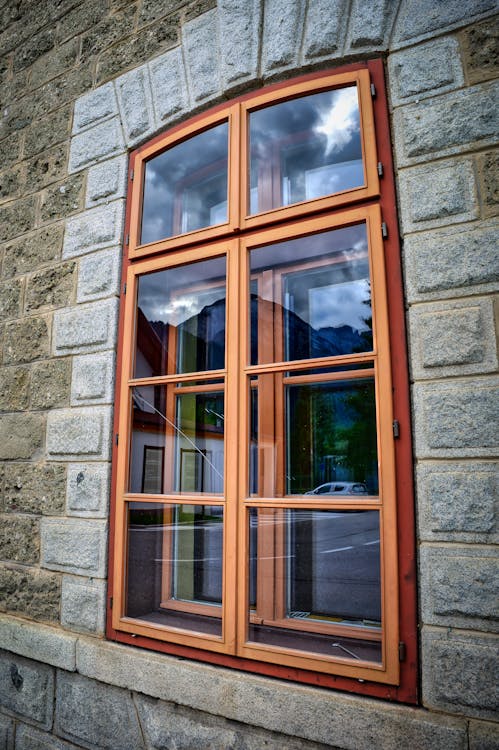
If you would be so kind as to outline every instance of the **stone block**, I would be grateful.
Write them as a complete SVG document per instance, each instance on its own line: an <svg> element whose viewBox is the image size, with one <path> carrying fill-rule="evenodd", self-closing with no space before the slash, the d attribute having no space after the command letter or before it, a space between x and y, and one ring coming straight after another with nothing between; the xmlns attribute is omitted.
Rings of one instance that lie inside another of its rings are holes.
<svg viewBox="0 0 499 750"><path fill-rule="evenodd" d="M186 4L187 0L143 0L139 13L138 23L139 27L153 22L179 8L179 6ZM119 8L122 3L123 5L123 0L114 0L117 4Z"/></svg>
<svg viewBox="0 0 499 750"><path fill-rule="evenodd" d="M0 564L0 589L3 595L0 599L0 611L14 613L31 619L51 622L59 622L60 592L60 577L55 574L29 567L25 565L19 566L12 564Z"/></svg>
<svg viewBox="0 0 499 750"><path fill-rule="evenodd" d="M68 258L82 255L100 249L121 243L124 217L124 203L121 199L105 205L89 209L67 221L63 250L63 257Z"/></svg>
<svg viewBox="0 0 499 750"><path fill-rule="evenodd" d="M299 47L296 40L302 38L305 13L305 3L290 3L285 0L267 0L264 5L263 30L261 64L263 74L268 76L277 71L297 64ZM331 3L320 0L312 5L313 10L309 27L316 31L318 24L317 19L326 17L325 7L331 8ZM311 44L309 40L305 44L307 55L312 54L324 45L324 36L331 44L331 29L328 22L327 27L330 33L325 33L323 28L320 33L320 41Z"/></svg>
<svg viewBox="0 0 499 750"><path fill-rule="evenodd" d="M85 407L80 409L54 410L49 413L47 427L47 454L53 460L74 460L78 457L98 459L105 459L110 458L111 408L106 406L99 407Z"/></svg>
<svg viewBox="0 0 499 750"><path fill-rule="evenodd" d="M57 738L52 734L47 733L25 724L18 724L16 731L16 750L80 750L74 744L66 742Z"/></svg>
<svg viewBox="0 0 499 750"><path fill-rule="evenodd" d="M493 722L470 721L469 728L469 750L499 750L499 723Z"/></svg>
<svg viewBox="0 0 499 750"><path fill-rule="evenodd" d="M55 29L51 27L43 29L32 37L27 39L26 42L20 45L15 49L13 59L13 69L15 73L33 64L43 55L54 47L55 41Z"/></svg>
<svg viewBox="0 0 499 750"><path fill-rule="evenodd" d="M83 6L79 5L68 13L63 16L59 24L57 37L60 42L81 33L94 25L100 21L102 17L106 15L108 11L107 3L102 3L101 0L87 0Z"/></svg>
<svg viewBox="0 0 499 750"><path fill-rule="evenodd" d="M355 0L349 11L350 20L347 46L354 50L364 49L375 50L382 50L387 49L393 23L399 5L391 0L377 0L368 4L360 0Z"/></svg>
<svg viewBox="0 0 499 750"><path fill-rule="evenodd" d="M499 633L499 614L497 606L499 591L499 570L497 552L491 547L483 547L477 548L448 546L438 547L423 545L420 549L419 565L420 573L419 577L422 608L422 620L426 624Z"/></svg>
<svg viewBox="0 0 499 750"><path fill-rule="evenodd" d="M68 358L37 363L32 367L31 376L31 408L36 409L47 409L60 408L68 405L71 379L71 363Z"/></svg>
<svg viewBox="0 0 499 750"><path fill-rule="evenodd" d="M112 299L101 302L95 302L56 312L54 316L54 355L63 355L114 348L117 329L117 315L118 307L117 300Z"/></svg>
<svg viewBox="0 0 499 750"><path fill-rule="evenodd" d="M125 145L119 117L115 117L98 124L91 128L73 136L71 142L69 168L70 173L76 172L88 166L111 156L125 151Z"/></svg>
<svg viewBox="0 0 499 750"><path fill-rule="evenodd" d="M221 93L221 88L219 64L219 36L216 9L186 23L182 28L184 56L186 60L188 81L192 102L197 104L214 98Z"/></svg>
<svg viewBox="0 0 499 750"><path fill-rule="evenodd" d="M412 307L410 313L410 336L412 344L412 372L415 379L471 374L480 374L494 371L498 368L494 329L494 314L492 298L475 298L468 301L422 304Z"/></svg>
<svg viewBox="0 0 499 750"><path fill-rule="evenodd" d="M84 179L82 174L78 174L66 178L63 182L51 186L45 190L40 197L40 216L41 222L47 222L63 218L72 214L79 210L83 207L84 185Z"/></svg>
<svg viewBox="0 0 499 750"><path fill-rule="evenodd" d="M27 232L35 226L36 196L30 196L9 203L0 207L0 242L4 242Z"/></svg>
<svg viewBox="0 0 499 750"><path fill-rule="evenodd" d="M64 226L60 224L41 229L6 244L4 253L3 270L3 276L7 278L20 274L34 271L45 264L58 259L61 254Z"/></svg>
<svg viewBox="0 0 499 750"><path fill-rule="evenodd" d="M499 187L498 183L499 165L499 155L496 150L479 155L478 160L478 170L481 189L482 212L486 216L492 216L498 213L499 199Z"/></svg>
<svg viewBox="0 0 499 750"><path fill-rule="evenodd" d="M66 142L55 146L41 154L38 154L27 162L28 182L28 187L30 192L34 192L64 178L67 172L67 158L68 148Z"/></svg>
<svg viewBox="0 0 499 750"><path fill-rule="evenodd" d="M248 80L256 80L258 73L258 59L261 4L259 0L218 0L218 11L220 42L222 87L226 92Z"/></svg>
<svg viewBox="0 0 499 750"><path fill-rule="evenodd" d="M64 633L58 628L44 626L37 623L30 623L8 615L0 615L0 635L3 648L17 655L42 662L46 664L74 672L76 665L75 658L76 637Z"/></svg>
<svg viewBox="0 0 499 750"><path fill-rule="evenodd" d="M463 89L399 108L395 111L394 120L395 143L399 167L440 157L452 155L475 148L482 148L494 144L499 126L499 118L497 104L499 89L498 82Z"/></svg>
<svg viewBox="0 0 499 750"><path fill-rule="evenodd" d="M32 126L25 130L25 134L24 149L23 153L24 157L29 158L45 150L50 148L56 144L68 140L70 133L70 128L72 107L66 105L61 108L37 120Z"/></svg>
<svg viewBox="0 0 499 750"><path fill-rule="evenodd" d="M99 54L121 40L125 37L129 37L131 28L135 27L137 7L126 0L126 2L122 2L120 7L117 3L116 12L104 18L103 20L83 34L81 44L82 44L80 57L80 61L86 63L96 59ZM115 4L112 0L111 5Z"/></svg>
<svg viewBox="0 0 499 750"><path fill-rule="evenodd" d="M471 83L476 83L481 81L498 77L499 69L499 36L497 24L497 19L492 18L467 28L462 32L461 37L465 66L468 78Z"/></svg>
<svg viewBox="0 0 499 750"><path fill-rule="evenodd" d="M135 145L140 141L146 140L155 127L155 119L152 105L150 80L147 66L141 66L135 70L120 76L115 83L123 128L125 136L125 141L128 147Z"/></svg>
<svg viewBox="0 0 499 750"><path fill-rule="evenodd" d="M47 81L65 73L69 68L73 67L76 62L79 50L79 40L73 39L51 51L47 54L37 60L32 67L31 72L31 87L36 88Z"/></svg>
<svg viewBox="0 0 499 750"><path fill-rule="evenodd" d="M73 296L73 290L75 282L75 276L76 264L73 262L67 262L57 266L46 268L34 274L28 278L25 303L26 312L31 312L46 308L66 306L70 304Z"/></svg>
<svg viewBox="0 0 499 750"><path fill-rule="evenodd" d="M0 141L0 162L4 168L13 164L19 160L20 154L21 136L17 133L15 133Z"/></svg>
<svg viewBox="0 0 499 750"><path fill-rule="evenodd" d="M20 196L26 184L26 172L24 166L17 165L0 173L0 201L7 201Z"/></svg>
<svg viewBox="0 0 499 750"><path fill-rule="evenodd" d="M39 523L38 519L32 516L26 516L8 514L0 516L0 556L2 560L12 562L31 564L38 562L40 549L39 544Z"/></svg>
<svg viewBox="0 0 499 750"><path fill-rule="evenodd" d="M432 232L424 232L406 237L404 243L404 249L406 257L406 275L407 297L409 301L424 299L435 299L495 291L499 274L499 256L497 249L498 230L496 224L489 222L451 227Z"/></svg>
<svg viewBox="0 0 499 750"><path fill-rule="evenodd" d="M405 42L428 36L437 31L441 33L445 30L467 25L475 18L482 14L494 12L497 10L494 0L462 0L458 2L450 2L436 3L432 0L406 0L401 5L392 39L393 47L400 46Z"/></svg>
<svg viewBox="0 0 499 750"><path fill-rule="evenodd" d="M499 445L499 384L497 378L486 377L477 381L470 380L445 383L417 384L414 388L414 417L416 454L419 458L426 457L465 457L490 456Z"/></svg>
<svg viewBox="0 0 499 750"><path fill-rule="evenodd" d="M0 434L3 438L0 442L0 460L30 459L35 457L41 450L45 433L45 416L38 414L23 413L25 414L12 414L0 416Z"/></svg>
<svg viewBox="0 0 499 750"><path fill-rule="evenodd" d="M29 114L32 122L35 118L45 114L73 101L88 91L93 86L93 68L89 65L86 66L81 64L65 74L63 81L57 78L45 83L26 99L25 107ZM28 110L28 101L31 106Z"/></svg>
<svg viewBox="0 0 499 750"><path fill-rule="evenodd" d="M189 96L183 59L181 49L177 47L169 51L149 64L153 104L157 119L159 124L166 123L189 107Z"/></svg>
<svg viewBox="0 0 499 750"><path fill-rule="evenodd" d="M12 280L8 282L0 285L0 319L3 321L19 317L21 309L21 305L23 289L23 284L22 280Z"/></svg>
<svg viewBox="0 0 499 750"><path fill-rule="evenodd" d="M25 367L5 367L0 369L0 411L24 411L28 406L29 396L29 370Z"/></svg>
<svg viewBox="0 0 499 750"><path fill-rule="evenodd" d="M61 598L61 624L72 631L102 635L105 629L106 603L106 585L105 581L77 577L63 576Z"/></svg>
<svg viewBox="0 0 499 750"><path fill-rule="evenodd" d="M8 713L35 723L47 729L52 726L54 693L54 672L52 668L34 661L28 660L5 651L0 651L0 706Z"/></svg>
<svg viewBox="0 0 499 750"><path fill-rule="evenodd" d="M88 355L74 358L71 393L71 403L76 406L103 403L112 403L114 395L114 379L115 365L113 352L105 352L107 353Z"/></svg>
<svg viewBox="0 0 499 750"><path fill-rule="evenodd" d="M77 297L77 302L85 302L111 296L119 295L119 288L121 265L121 248L114 247L109 249L88 255L81 259L79 266Z"/></svg>
<svg viewBox="0 0 499 750"><path fill-rule="evenodd" d="M77 133L84 129L94 125L104 119L118 114L118 109L116 97L113 84L109 83L95 89L82 97L78 98L75 103L74 112L74 116L73 133Z"/></svg>
<svg viewBox="0 0 499 750"><path fill-rule="evenodd" d="M115 687L100 684L79 675L60 672L57 682L55 726L57 735L87 746L106 748L117 750L144 750L144 742L131 696L128 692Z"/></svg>
<svg viewBox="0 0 499 750"><path fill-rule="evenodd" d="M463 85L464 77L460 58L458 41L453 37L444 37L417 46L402 50L391 55L388 61L391 84L390 88L392 103L396 106L438 94L446 93Z"/></svg>
<svg viewBox="0 0 499 750"><path fill-rule="evenodd" d="M497 675L499 666L498 659L499 650L497 636L476 635L462 632L454 634L446 629L423 628L422 639L422 698L424 706L435 710L493 721L497 719Z"/></svg>
<svg viewBox="0 0 499 750"><path fill-rule="evenodd" d="M85 463L77 463L68 465L67 490L67 514L73 516L107 518L109 497L110 475L110 464Z"/></svg>
<svg viewBox="0 0 499 750"><path fill-rule="evenodd" d="M472 220L478 216L473 164L471 159L461 159L414 167L399 172L399 192L402 197L401 204L401 217L404 232L409 232Z"/></svg>
<svg viewBox="0 0 499 750"><path fill-rule="evenodd" d="M14 721L6 716L0 715L0 747L4 748L4 750L13 750L14 746Z"/></svg>
<svg viewBox="0 0 499 750"><path fill-rule="evenodd" d="M104 578L106 570L106 563L107 527L104 521L88 520L42 518L41 523L41 563L44 568L84 576L92 576Z"/></svg>
<svg viewBox="0 0 499 750"><path fill-rule="evenodd" d="M7 364L24 363L47 357L49 353L49 321L44 317L30 317L22 320L6 324L4 331L4 340L3 363Z"/></svg>
<svg viewBox="0 0 499 750"><path fill-rule="evenodd" d="M90 208L99 203L125 197L126 193L126 183L128 160L127 154L103 162L89 169L87 179L86 207Z"/></svg>
<svg viewBox="0 0 499 750"><path fill-rule="evenodd" d="M499 541L499 464L495 462L471 463L440 463L419 463L417 470L418 501L419 511L418 517L420 538L424 540L433 540L493 543Z"/></svg>
<svg viewBox="0 0 499 750"><path fill-rule="evenodd" d="M64 509L64 505L66 481L66 466L54 464L7 463L2 467L3 475L3 511L10 512L32 513L47 515L60 515Z"/></svg>

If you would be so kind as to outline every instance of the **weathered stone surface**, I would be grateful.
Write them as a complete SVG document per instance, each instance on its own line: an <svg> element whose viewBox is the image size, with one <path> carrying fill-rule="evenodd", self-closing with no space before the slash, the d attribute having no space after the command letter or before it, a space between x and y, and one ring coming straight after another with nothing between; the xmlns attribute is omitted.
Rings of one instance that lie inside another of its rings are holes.
<svg viewBox="0 0 499 750"><path fill-rule="evenodd" d="M150 63L150 73L153 104L159 123L166 123L181 112L187 109L189 105L189 96L183 59L181 49L176 47Z"/></svg>
<svg viewBox="0 0 499 750"><path fill-rule="evenodd" d="M92 251L113 245L120 244L124 217L124 204L121 199L105 205L90 209L68 220L66 224L66 230L63 249L63 258L69 258L85 254Z"/></svg>
<svg viewBox="0 0 499 750"><path fill-rule="evenodd" d="M78 357L73 360L73 372L71 394L71 403L77 406L80 405L102 403L112 403L114 394L114 352L107 352L102 354Z"/></svg>
<svg viewBox="0 0 499 750"><path fill-rule="evenodd" d="M107 514L109 494L110 472L109 464L88 463L90 464L77 463L68 465L67 490L67 515L86 517L100 517L105 518Z"/></svg>
<svg viewBox="0 0 499 750"><path fill-rule="evenodd" d="M31 317L16 322L10 323L5 326L4 342L4 353L3 358L4 364L19 363L29 362L44 357L48 355L49 337L48 320L43 317Z"/></svg>
<svg viewBox="0 0 499 750"><path fill-rule="evenodd" d="M77 294L77 302L83 302L91 301L105 297L118 295L121 269L121 248L116 247L86 256L80 261L79 268Z"/></svg>
<svg viewBox="0 0 499 750"><path fill-rule="evenodd" d="M31 85L34 89L49 80L64 73L68 68L72 67L76 62L79 50L79 40L73 39L65 44L51 51L36 61L31 70Z"/></svg>
<svg viewBox="0 0 499 750"><path fill-rule="evenodd" d="M0 600L0 611L19 614L31 619L47 621L59 621L60 585L60 579L58 575L25 566L16 566L12 564L0 564L0 589L2 593Z"/></svg>
<svg viewBox="0 0 499 750"><path fill-rule="evenodd" d="M264 6L262 51L261 59L262 71L267 74L297 63L298 47L296 40L301 38L305 13L305 5L301 3L289 3L285 0L267 0ZM308 56L324 46L324 37L326 37L326 44L331 42L331 32L329 22L327 28L329 33L322 31L319 44L305 43ZM313 29L318 29L317 17L324 17L326 3L320 2L312 4L312 10L317 5L317 9L312 11L311 25Z"/></svg>
<svg viewBox="0 0 499 750"><path fill-rule="evenodd" d="M79 4L75 9L63 16L58 28L58 40L63 41L84 31L96 24L107 12L107 3L102 3L101 0L87 0L83 5Z"/></svg>
<svg viewBox="0 0 499 750"><path fill-rule="evenodd" d="M87 182L86 203L86 207L90 208L102 202L125 197L126 191L126 180L128 159L126 154L106 161L90 168L88 172Z"/></svg>
<svg viewBox="0 0 499 750"><path fill-rule="evenodd" d="M469 717L497 720L497 704L498 640L497 636L476 635L463 633L451 633L446 629L424 628L422 638L422 675L423 685L422 696L424 705L429 708L446 711L452 714L463 714Z"/></svg>
<svg viewBox="0 0 499 750"><path fill-rule="evenodd" d="M63 225L59 224L42 229L29 234L17 240L10 242L5 245L3 268L3 276L8 278L18 274L34 271L41 266L59 258L62 249Z"/></svg>
<svg viewBox="0 0 499 750"><path fill-rule="evenodd" d="M35 409L46 409L59 408L67 405L69 401L69 397L71 378L71 362L67 359L61 360L51 360L35 364L32 369L31 378L31 407Z"/></svg>
<svg viewBox="0 0 499 750"><path fill-rule="evenodd" d="M66 175L67 169L67 160L68 148L66 143L54 146L49 150L35 156L27 162L28 181L27 185L29 192L34 192L39 190L53 182L63 179Z"/></svg>
<svg viewBox="0 0 499 750"><path fill-rule="evenodd" d="M42 446L45 432L45 419L43 415L37 414L24 413L22 414L10 414L0 416L0 434L3 438L0 442L0 460L5 460L28 459L34 457L40 450Z"/></svg>
<svg viewBox="0 0 499 750"><path fill-rule="evenodd" d="M36 118L59 108L65 104L72 102L91 88L93 83L92 67L80 65L65 74L46 83L29 95L23 103L23 111L29 113L32 121ZM27 109L31 103L31 110Z"/></svg>
<svg viewBox="0 0 499 750"><path fill-rule="evenodd" d="M489 19L464 30L461 36L466 71L469 81L473 83L488 79L497 78L499 71L499 31L498 31L497 17Z"/></svg>
<svg viewBox="0 0 499 750"><path fill-rule="evenodd" d="M78 174L67 178L61 183L51 186L43 192L40 198L40 217L42 222L47 222L63 218L74 213L83 207L84 189L84 180L82 175Z"/></svg>
<svg viewBox="0 0 499 750"><path fill-rule="evenodd" d="M6 241L25 233L34 227L35 223L35 213L36 199L33 195L32 196L11 202L4 205L0 206L0 242Z"/></svg>
<svg viewBox="0 0 499 750"><path fill-rule="evenodd" d="M0 411L21 411L27 408L28 404L29 380L29 370L24 367L5 367L0 370Z"/></svg>
<svg viewBox="0 0 499 750"><path fill-rule="evenodd" d="M401 9L396 22L393 40L395 44L400 43L406 40L418 38L436 31L441 32L447 28L452 28L456 26L469 24L473 18L487 12L492 12L496 9L494 0L462 0L458 3L454 2L436 3L431 0L406 0L401 4Z"/></svg>
<svg viewBox="0 0 499 750"><path fill-rule="evenodd" d="M25 306L27 311L30 312L45 308L66 306L70 303L73 296L73 290L75 282L75 274L76 266L74 262L67 262L57 266L46 268L34 274L28 279L27 286Z"/></svg>
<svg viewBox="0 0 499 750"><path fill-rule="evenodd" d="M399 3L392 0L377 0L368 4L360 0L354 0L353 4L345 15L350 16L349 33L349 47L356 50L366 48L370 50L387 48L393 23Z"/></svg>
<svg viewBox="0 0 499 750"><path fill-rule="evenodd" d="M99 407L87 407L79 409L57 410L51 411L48 416L47 433L47 453L54 460L74 459L78 456L106 459L110 456L111 408L106 406Z"/></svg>
<svg viewBox="0 0 499 750"><path fill-rule="evenodd" d="M116 79L115 83L121 115L121 120L125 136L125 140L128 147L135 145L140 140L145 140L154 129L155 121L151 96L151 88L147 66L142 66Z"/></svg>
<svg viewBox="0 0 499 750"><path fill-rule="evenodd" d="M44 568L54 570L86 576L104 577L106 569L106 546L107 540L106 525L103 521L68 519L45 518L41 519L41 563Z"/></svg>
<svg viewBox="0 0 499 750"><path fill-rule="evenodd" d="M4 168L18 161L20 152L20 134L15 133L10 136L0 141L0 162Z"/></svg>
<svg viewBox="0 0 499 750"><path fill-rule="evenodd" d="M498 750L499 746L499 725L496 723L475 721L471 721L469 727L469 750Z"/></svg>
<svg viewBox="0 0 499 750"><path fill-rule="evenodd" d="M187 69L187 76L191 98L194 103L200 103L212 98L221 91L219 64L219 40L216 11L212 10L208 13L185 24L182 29L183 39L183 46ZM204 50L203 56L198 55L200 48Z"/></svg>
<svg viewBox="0 0 499 750"><path fill-rule="evenodd" d="M63 626L73 631L100 635L104 633L105 627L106 603L106 586L105 581L99 581L91 579L83 579L79 577L63 576L61 599L61 622Z"/></svg>
<svg viewBox="0 0 499 750"><path fill-rule="evenodd" d="M498 213L499 199L499 186L498 182L499 168L499 155L496 150L478 156L479 173L479 177L481 185L481 195L483 206L483 212L485 216L491 216Z"/></svg>
<svg viewBox="0 0 499 750"><path fill-rule="evenodd" d="M495 548L439 547L424 545L420 549L419 563L422 610L422 619L426 624L494 632L499 632L499 615L497 607L497 599L499 591L499 568Z"/></svg>
<svg viewBox="0 0 499 750"><path fill-rule="evenodd" d="M25 131L24 149L23 153L25 158L31 157L53 146L57 143L67 140L70 132L71 112L71 107L67 105L58 110L47 115L41 118L33 125Z"/></svg>
<svg viewBox="0 0 499 750"><path fill-rule="evenodd" d="M21 195L21 191L25 186L26 181L25 174L25 170L23 166L16 165L15 166L3 171L0 175L0 201L11 200Z"/></svg>
<svg viewBox="0 0 499 750"><path fill-rule="evenodd" d="M105 118L118 114L118 108L114 88L112 84L106 84L77 99L74 109L74 119L73 132L76 133L88 127L96 124Z"/></svg>
<svg viewBox="0 0 499 750"><path fill-rule="evenodd" d="M98 124L91 128L73 136L71 142L69 166L69 172L76 172L89 165L116 154L121 153L126 150L119 118L115 117Z"/></svg>
<svg viewBox="0 0 499 750"><path fill-rule="evenodd" d="M25 43L21 45L15 50L13 58L13 69L15 73L20 70L29 66L48 51L54 47L55 39L55 30L52 26L44 29L32 37L27 39Z"/></svg>
<svg viewBox="0 0 499 750"><path fill-rule="evenodd" d="M139 27L151 23L168 14L186 5L189 0L143 0L139 12L138 23ZM121 0L116 0L119 4Z"/></svg>
<svg viewBox="0 0 499 750"><path fill-rule="evenodd" d="M51 667L17 656L5 651L0 651L0 706L9 713L25 718L45 728L50 729L52 723L54 692L54 671Z"/></svg>
<svg viewBox="0 0 499 750"><path fill-rule="evenodd" d="M224 91L226 91L247 80L257 78L260 18L260 0L219 0L218 5L221 63L221 73Z"/></svg>
<svg viewBox="0 0 499 750"><path fill-rule="evenodd" d="M20 313L23 287L23 284L21 280L15 280L0 285L0 319L7 320L18 317Z"/></svg>
<svg viewBox="0 0 499 750"><path fill-rule="evenodd" d="M40 465L25 463L6 463L3 467L3 511L52 515L62 514L64 507L66 476L66 470L65 466L55 464L45 465Z"/></svg>
<svg viewBox="0 0 499 750"><path fill-rule="evenodd" d="M81 676L62 672L58 675L56 697L56 713L55 720L57 733L64 738L77 742L114 750L145 750L141 732L130 694L123 690L109 686L105 686Z"/></svg>
<svg viewBox="0 0 499 750"><path fill-rule="evenodd" d="M46 733L25 724L18 724L16 731L16 750L78 750L77 746L71 743L66 742L57 738L52 734Z"/></svg>
<svg viewBox="0 0 499 750"><path fill-rule="evenodd" d="M117 301L113 299L102 302L90 303L54 313L54 350L56 355L61 355L114 348L114 343L116 339L117 321Z"/></svg>
<svg viewBox="0 0 499 750"><path fill-rule="evenodd" d="M14 720L0 714L0 746L8 750L13 750L14 744Z"/></svg>
<svg viewBox="0 0 499 750"><path fill-rule="evenodd" d="M39 520L31 516L11 515L2 515L0 518L0 558L5 561L9 561L21 563L37 563L39 559Z"/></svg>
<svg viewBox="0 0 499 750"><path fill-rule="evenodd" d="M76 637L62 632L59 628L49 627L39 624L30 623L8 615L0 615L0 636L3 647L10 652L28 658L37 660L49 665L65 669L73 672L76 666L75 657Z"/></svg>
<svg viewBox="0 0 499 750"><path fill-rule="evenodd" d="M434 464L420 463L417 470L417 480L419 504L419 534L422 539L439 539L443 541L492 542L499 542L499 463L442 463Z"/></svg>
<svg viewBox="0 0 499 750"><path fill-rule="evenodd" d="M87 62L96 58L99 54L124 37L129 36L131 28L135 27L135 18L137 11L136 5L130 3L126 0L116 7L117 12L110 16L105 17L96 25L83 34L81 42L82 46L81 48L80 61Z"/></svg>

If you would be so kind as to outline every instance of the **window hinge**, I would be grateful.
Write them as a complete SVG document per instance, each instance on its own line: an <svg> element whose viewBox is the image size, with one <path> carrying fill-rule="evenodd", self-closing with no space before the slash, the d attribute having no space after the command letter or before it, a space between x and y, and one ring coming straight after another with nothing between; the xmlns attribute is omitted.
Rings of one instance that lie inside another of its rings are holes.
<svg viewBox="0 0 499 750"><path fill-rule="evenodd" d="M383 166L382 162L378 162L377 167L377 169L379 177L382 177L383 175Z"/></svg>
<svg viewBox="0 0 499 750"><path fill-rule="evenodd" d="M128 232L125 238L125 243L128 247L129 243L129 235Z"/></svg>
<svg viewBox="0 0 499 750"><path fill-rule="evenodd" d="M126 295L127 290L127 286L126 281L123 286L123 294Z"/></svg>
<svg viewBox="0 0 499 750"><path fill-rule="evenodd" d="M110 597L109 604L110 609L113 609L113 597Z"/></svg>
<svg viewBox="0 0 499 750"><path fill-rule="evenodd" d="M386 222L382 222L381 227L382 232L382 236L385 240L388 236L388 231Z"/></svg>
<svg viewBox="0 0 499 750"><path fill-rule="evenodd" d="M400 427L399 422L398 420L394 420L392 425L393 429L393 434L394 438L399 438L400 434Z"/></svg>
<svg viewBox="0 0 499 750"><path fill-rule="evenodd" d="M133 168L130 172L130 181L133 181L134 179L134 170Z"/></svg>
<svg viewBox="0 0 499 750"><path fill-rule="evenodd" d="M399 661L402 662L406 660L406 644L403 642L399 642L398 650L399 654Z"/></svg>
<svg viewBox="0 0 499 750"><path fill-rule="evenodd" d="M376 96L376 89L374 83L371 83L370 86L370 90L372 98L375 98Z"/></svg>
<svg viewBox="0 0 499 750"><path fill-rule="evenodd" d="M117 432L115 435L115 444L118 445L119 441L119 435Z"/></svg>

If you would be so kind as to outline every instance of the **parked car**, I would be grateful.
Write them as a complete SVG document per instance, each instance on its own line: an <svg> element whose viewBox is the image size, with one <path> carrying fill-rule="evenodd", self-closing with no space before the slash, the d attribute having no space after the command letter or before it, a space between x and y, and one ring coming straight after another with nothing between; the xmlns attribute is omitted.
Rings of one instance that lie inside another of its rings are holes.
<svg viewBox="0 0 499 750"><path fill-rule="evenodd" d="M338 482L333 482L325 483L315 488L304 493L307 495L335 495L339 494L346 495L369 495L366 484L358 482Z"/></svg>

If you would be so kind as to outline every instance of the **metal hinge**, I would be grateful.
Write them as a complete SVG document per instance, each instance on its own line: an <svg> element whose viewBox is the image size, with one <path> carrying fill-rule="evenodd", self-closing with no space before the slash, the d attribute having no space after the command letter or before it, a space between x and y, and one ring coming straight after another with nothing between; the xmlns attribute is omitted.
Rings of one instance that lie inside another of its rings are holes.
<svg viewBox="0 0 499 750"><path fill-rule="evenodd" d="M128 247L129 243L129 234L127 234L125 238L125 243Z"/></svg>
<svg viewBox="0 0 499 750"><path fill-rule="evenodd" d="M402 662L406 660L406 644L403 642L399 642L398 650L399 654L399 661Z"/></svg>
<svg viewBox="0 0 499 750"><path fill-rule="evenodd" d="M381 227L382 232L382 236L385 240L388 236L388 233L387 224L384 222L382 222Z"/></svg>
<svg viewBox="0 0 499 750"><path fill-rule="evenodd" d="M370 90L372 98L375 98L376 96L376 89L374 83L371 83L370 86Z"/></svg>
<svg viewBox="0 0 499 750"><path fill-rule="evenodd" d="M113 597L110 597L109 604L110 609L113 609Z"/></svg>
<svg viewBox="0 0 499 750"><path fill-rule="evenodd" d="M377 167L378 174L381 178L383 175L383 164L380 162L378 162Z"/></svg>
<svg viewBox="0 0 499 750"><path fill-rule="evenodd" d="M123 286L123 294L126 295L127 290L127 286L126 281Z"/></svg>
<svg viewBox="0 0 499 750"><path fill-rule="evenodd" d="M394 438L399 438L400 434L400 428L399 421L397 420L393 420L393 425L392 423L393 430L393 434Z"/></svg>
<svg viewBox="0 0 499 750"><path fill-rule="evenodd" d="M134 172L133 168L130 172L130 181L133 181L134 179Z"/></svg>
<svg viewBox="0 0 499 750"><path fill-rule="evenodd" d="M119 441L119 435L117 432L115 435L115 444L118 445Z"/></svg>

